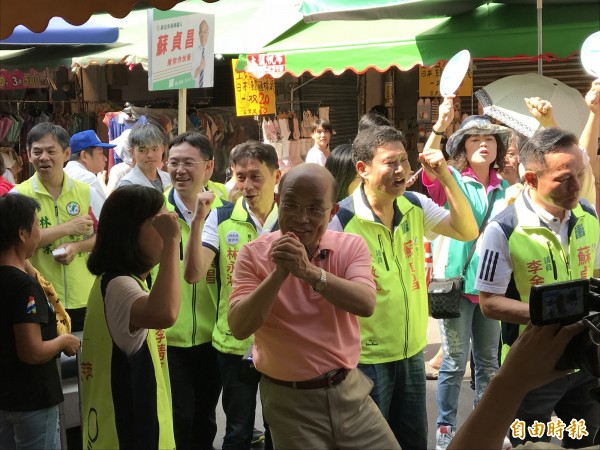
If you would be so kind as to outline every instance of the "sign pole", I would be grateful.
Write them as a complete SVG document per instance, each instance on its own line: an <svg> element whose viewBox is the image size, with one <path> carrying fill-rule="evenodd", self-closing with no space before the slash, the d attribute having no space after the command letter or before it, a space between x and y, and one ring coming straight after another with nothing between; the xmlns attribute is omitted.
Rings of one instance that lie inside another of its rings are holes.
<svg viewBox="0 0 600 450"><path fill-rule="evenodd" d="M178 135L187 131L187 89L178 89Z"/></svg>

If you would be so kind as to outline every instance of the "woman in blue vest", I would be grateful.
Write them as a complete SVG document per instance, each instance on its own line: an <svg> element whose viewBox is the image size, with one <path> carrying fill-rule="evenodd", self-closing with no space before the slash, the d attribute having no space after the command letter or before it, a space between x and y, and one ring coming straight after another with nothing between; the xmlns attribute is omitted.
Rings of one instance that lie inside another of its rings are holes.
<svg viewBox="0 0 600 450"><path fill-rule="evenodd" d="M478 293L474 287L479 256L474 251L470 260L469 255L475 242L465 242L450 240L444 278L462 275L465 264L469 263L464 271L463 296L460 301L460 318L440 320L440 332L442 341L443 357L439 373L437 395L438 410L437 429L437 449L445 449L454 435L459 393L468 358L470 340L473 345L476 396L475 403L479 400L492 377L498 369L498 347L500 332L499 322L484 318L478 303ZM503 169L506 150L505 143L510 131L507 127L493 124L486 116L469 116L458 130L447 140L446 151L450 157L449 168L457 183L469 201L480 230L489 207L491 218L504 207L504 196L508 183L498 177L495 167ZM433 128L428 147L439 148L442 135L454 117L452 96L446 98L440 107L439 119ZM440 205L446 205L446 197L440 182L430 173L423 170L422 181L432 199Z"/></svg>
<svg viewBox="0 0 600 450"><path fill-rule="evenodd" d="M181 234L176 213L167 213L162 192L149 187L134 185L119 188L112 193L105 203L100 216L96 242L88 262L89 271L97 276L89 298L84 330L80 370L82 397L83 448L155 448L167 449L175 447L172 418L171 395L166 349L167 343L163 329L173 325L179 312L181 294L180 290L179 259ZM148 278L150 271L159 262L161 268L152 284Z"/></svg>

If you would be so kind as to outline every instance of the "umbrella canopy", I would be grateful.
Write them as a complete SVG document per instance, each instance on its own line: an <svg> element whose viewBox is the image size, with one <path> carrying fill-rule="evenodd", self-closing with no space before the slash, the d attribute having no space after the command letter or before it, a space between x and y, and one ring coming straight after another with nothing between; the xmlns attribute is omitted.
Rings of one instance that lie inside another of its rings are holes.
<svg viewBox="0 0 600 450"><path fill-rule="evenodd" d="M422 64L422 59L416 43L416 35L421 32L437 25L447 19L440 19L357 21L339 21L308 23L302 22L292 28L264 48L266 53L285 53L287 72L297 76L307 71L314 75L319 75L328 70L338 75L348 69L358 73L363 73L372 67L382 72L393 66L405 71L417 64Z"/></svg>
<svg viewBox="0 0 600 450"><path fill-rule="evenodd" d="M474 58L491 59L508 59L518 57L538 57L537 36L537 16L536 9L529 5L513 5L490 3L479 7L467 13L449 18L441 24L418 35L416 39L419 50L425 64L430 66L441 59L445 60L464 48L468 48ZM595 3L567 4L545 4L543 11L543 55L549 55L561 58L566 58L579 51L585 39L600 27L600 1Z"/></svg>
<svg viewBox="0 0 600 450"><path fill-rule="evenodd" d="M297 0L227 0L222 0L209 4L202 0L188 0L177 5L175 10L215 15L215 37L214 50L215 54L259 53L266 44L298 22L302 20ZM116 19L109 14L96 14L92 20L120 28L119 39L114 44L92 47L55 46L44 49L34 48L19 52L10 52L0 51L0 65L4 68L16 68L21 69L55 67L62 65L77 67L86 67L91 64L101 65L114 63L133 64L141 63L147 69L148 57L147 28L147 12L143 10L135 10L122 19Z"/></svg>
<svg viewBox="0 0 600 450"><path fill-rule="evenodd" d="M447 16L452 16L466 12L484 3L485 0L352 0L303 0L301 11L305 22L313 22L329 20L365 20L396 19L417 19Z"/></svg>
<svg viewBox="0 0 600 450"><path fill-rule="evenodd" d="M68 23L63 19L54 16L50 21L46 30L40 33L33 32L21 25L17 26L12 34L6 39L0 40L0 45L10 44L15 45L31 44L42 45L65 44L103 44L114 43L119 38L119 30L117 27L108 25L97 21L91 20L80 26L75 26Z"/></svg>
<svg viewBox="0 0 600 450"><path fill-rule="evenodd" d="M505 77L491 83L475 93L476 96L484 108L484 113L502 122L512 128L527 136L532 136L539 126L537 120L531 116L523 98L539 97L552 103L555 118L561 127L580 136L586 123L589 114L589 110L580 92L555 79L531 73Z"/></svg>
<svg viewBox="0 0 600 450"><path fill-rule="evenodd" d="M433 65L441 60L448 60L461 49L468 49L474 59L488 59L537 58L537 20L536 9L530 5L512 5L491 3L454 17L409 20L393 19L363 21L347 20L336 20L297 25L263 48L265 53L284 53L286 60L286 71L297 76L306 71L316 75L328 70L338 74L349 68L357 73L362 73L371 67L383 71L392 66L405 70L416 64ZM599 28L600 6L597 2L577 4L577 7L552 4L544 7L544 54L565 58L578 51L586 37Z"/></svg>
<svg viewBox="0 0 600 450"><path fill-rule="evenodd" d="M175 10L215 15L215 31L214 54L259 53L266 44L285 31L302 20L295 0L245 0L242 4L237 0L224 0L208 5L200 0L189 0L176 6ZM124 63L130 64L141 63L146 69L148 60L147 20L145 11L135 11L122 21L128 21L122 24L121 37L118 42L118 46L100 51L90 52L84 55L73 55L72 67L86 67L91 64Z"/></svg>
<svg viewBox="0 0 600 450"><path fill-rule="evenodd" d="M140 0L58 0L50 2L46 0L30 0L26 1L2 0L0 28L0 39L4 39L10 36L17 25L23 25L33 32L41 32L45 30L51 17L60 17L74 25L80 25L88 21L92 14L99 12L108 12L111 16L120 18L125 17ZM181 0L146 0L142 2L148 7L153 7L164 10L170 9ZM219 0L204 0L210 2Z"/></svg>

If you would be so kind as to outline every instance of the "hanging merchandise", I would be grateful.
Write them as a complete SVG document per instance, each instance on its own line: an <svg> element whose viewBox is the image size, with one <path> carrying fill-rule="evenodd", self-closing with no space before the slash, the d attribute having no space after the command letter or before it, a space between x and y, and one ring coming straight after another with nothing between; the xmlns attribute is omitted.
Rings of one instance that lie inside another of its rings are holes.
<svg viewBox="0 0 600 450"><path fill-rule="evenodd" d="M431 103L431 123L434 124L437 122L439 114L439 101L437 97L435 97Z"/></svg>

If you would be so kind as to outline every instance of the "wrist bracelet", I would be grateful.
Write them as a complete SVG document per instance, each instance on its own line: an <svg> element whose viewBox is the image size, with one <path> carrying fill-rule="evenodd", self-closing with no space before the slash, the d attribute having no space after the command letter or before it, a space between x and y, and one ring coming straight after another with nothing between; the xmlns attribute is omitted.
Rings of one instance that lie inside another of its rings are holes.
<svg viewBox="0 0 600 450"><path fill-rule="evenodd" d="M435 135L442 136L444 135L444 132L442 131L439 132L435 130L436 129L432 127L432 131Z"/></svg>

